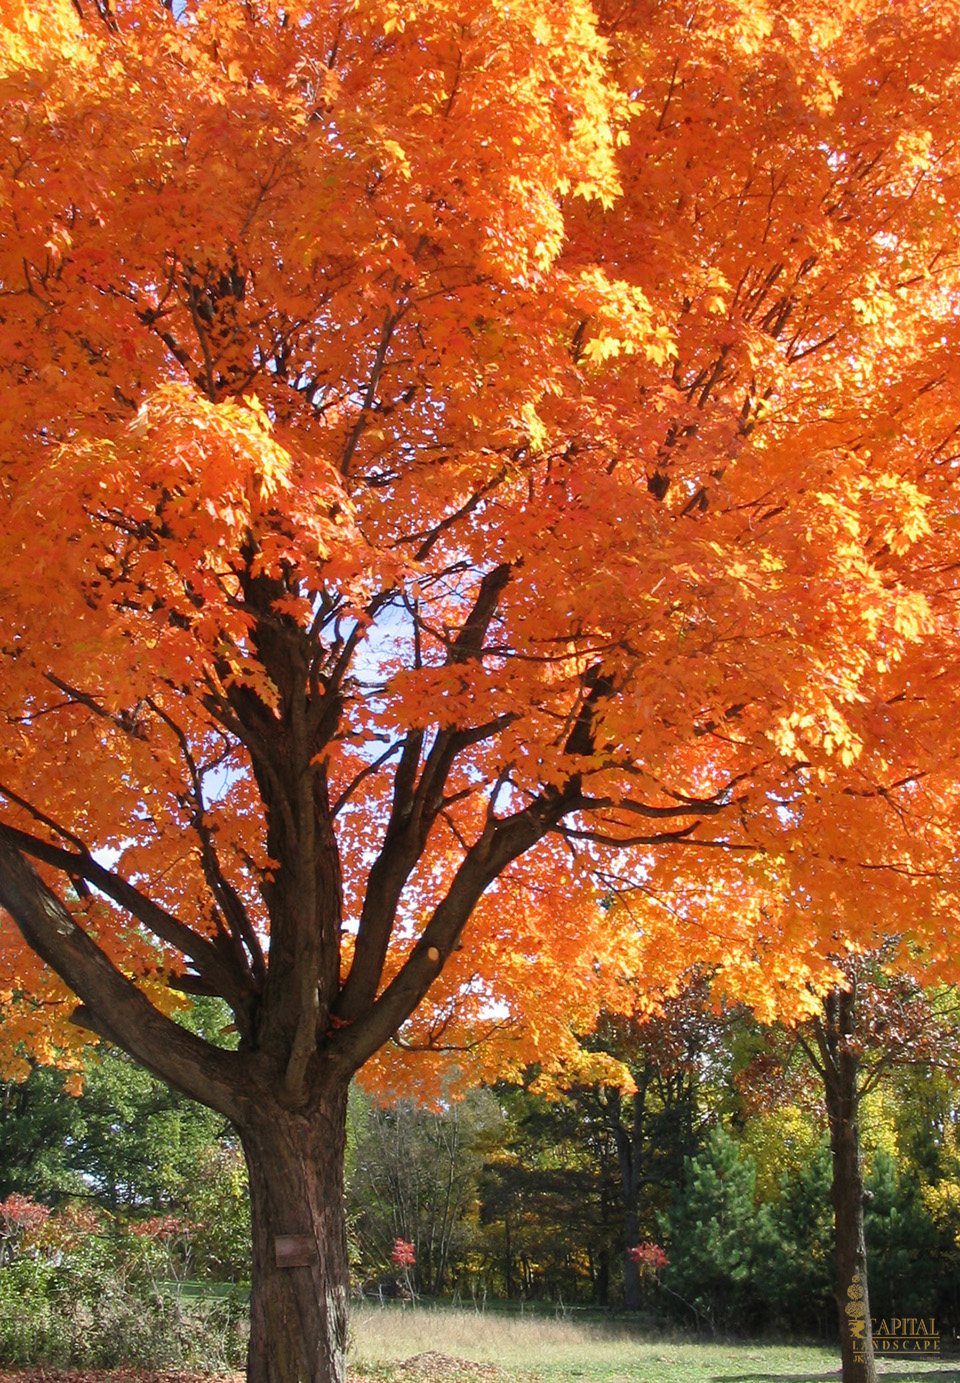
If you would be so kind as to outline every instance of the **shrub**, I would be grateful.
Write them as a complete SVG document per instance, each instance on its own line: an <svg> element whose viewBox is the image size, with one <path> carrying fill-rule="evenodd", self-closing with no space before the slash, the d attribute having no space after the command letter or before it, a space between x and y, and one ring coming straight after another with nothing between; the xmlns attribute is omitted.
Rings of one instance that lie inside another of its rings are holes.
<svg viewBox="0 0 960 1383"><path fill-rule="evenodd" d="M108 1368L120 1365L148 1368L187 1368L214 1371L236 1367L243 1357L246 1312L245 1293L236 1288L213 1297L187 1295L181 1278L188 1251L186 1226L174 1217L162 1216L130 1226L104 1225L96 1213L83 1209L49 1214L30 1239L7 1240L8 1258L0 1268L0 1366L32 1364Z"/></svg>

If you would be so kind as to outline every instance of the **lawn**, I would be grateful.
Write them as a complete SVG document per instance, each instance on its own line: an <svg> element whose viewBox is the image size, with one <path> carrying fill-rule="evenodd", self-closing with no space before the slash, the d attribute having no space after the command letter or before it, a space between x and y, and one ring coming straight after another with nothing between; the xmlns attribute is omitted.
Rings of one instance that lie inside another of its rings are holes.
<svg viewBox="0 0 960 1383"><path fill-rule="evenodd" d="M702 1342L665 1337L654 1338L636 1325L597 1318L565 1318L465 1309L360 1305L351 1312L350 1383L567 1383L568 1379L591 1383L839 1383L839 1351L825 1347L744 1342L739 1344ZM146 1367L112 1370L47 1368L0 1371L0 1383L214 1383L214 1376ZM926 1359L908 1363L879 1359L877 1368L883 1383L960 1383L960 1361L951 1357L941 1361ZM220 1383L244 1383L242 1374L218 1375Z"/></svg>
<svg viewBox="0 0 960 1383"><path fill-rule="evenodd" d="M577 1378L585 1383L830 1383L839 1376L839 1352L832 1348L748 1343L728 1344L653 1339L628 1325L604 1322L510 1316L480 1311L356 1307L352 1316L352 1363L358 1374L392 1380L490 1379L508 1383L556 1383ZM960 1368L953 1359L910 1363L878 1361L878 1370L886 1383L960 1383Z"/></svg>

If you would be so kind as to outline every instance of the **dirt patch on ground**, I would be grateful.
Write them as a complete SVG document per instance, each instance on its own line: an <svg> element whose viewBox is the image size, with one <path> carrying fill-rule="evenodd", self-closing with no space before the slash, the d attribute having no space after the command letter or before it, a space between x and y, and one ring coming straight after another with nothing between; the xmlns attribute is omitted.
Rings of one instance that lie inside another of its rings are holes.
<svg viewBox="0 0 960 1383"><path fill-rule="evenodd" d="M446 1380L497 1380L502 1372L494 1366L451 1356L438 1351L421 1352L396 1366L397 1371L415 1380Z"/></svg>

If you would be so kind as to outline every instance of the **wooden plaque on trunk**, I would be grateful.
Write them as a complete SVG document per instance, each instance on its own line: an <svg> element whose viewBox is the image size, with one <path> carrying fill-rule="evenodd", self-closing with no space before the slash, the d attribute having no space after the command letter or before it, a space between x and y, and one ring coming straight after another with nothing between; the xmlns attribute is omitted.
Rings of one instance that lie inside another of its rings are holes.
<svg viewBox="0 0 960 1383"><path fill-rule="evenodd" d="M290 1268L308 1266L317 1257L314 1239L308 1235L277 1235L275 1239L275 1248L276 1264L278 1268Z"/></svg>

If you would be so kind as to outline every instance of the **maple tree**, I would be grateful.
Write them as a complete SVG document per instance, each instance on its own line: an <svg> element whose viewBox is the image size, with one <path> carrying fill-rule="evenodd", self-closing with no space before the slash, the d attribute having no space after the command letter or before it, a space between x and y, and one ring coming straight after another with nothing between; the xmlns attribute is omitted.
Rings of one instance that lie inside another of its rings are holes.
<svg viewBox="0 0 960 1383"><path fill-rule="evenodd" d="M936 958L951 951L957 782L955 576L958 551L957 4L649 0L245 0L3 0L0 438L0 901L18 930L3 932L2 991L30 997L0 1027L5 1048L69 1060L71 1016L236 1124L251 1171L254 1255L249 1375L253 1381L342 1378L347 1270L341 1204L345 1088L359 1067L384 1083L443 1046L482 1066L575 1063L580 1032L648 954L645 983L663 989L698 956L751 1004L786 1010L828 975L832 907L854 939L888 925ZM169 985L225 999L240 1045L206 1041L175 1022ZM298 1265L279 1266L275 1240L294 1237Z"/></svg>

